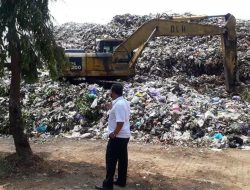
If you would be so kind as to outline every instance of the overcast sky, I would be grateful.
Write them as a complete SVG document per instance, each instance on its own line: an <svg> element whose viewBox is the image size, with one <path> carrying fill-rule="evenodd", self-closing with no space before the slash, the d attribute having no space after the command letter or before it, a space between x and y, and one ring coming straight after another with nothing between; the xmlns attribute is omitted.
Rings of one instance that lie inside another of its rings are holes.
<svg viewBox="0 0 250 190"><path fill-rule="evenodd" d="M146 14L153 13L153 14L166 12L167 13L183 13L188 12L199 15L218 15L230 13L234 15L238 19L245 19L250 20L250 0L182 0L116 0L57 0L57 2L51 2L50 5L51 14L55 17L55 24L61 24L67 22L77 22L81 23L86 22L91 22L104 24L109 22L115 15L128 13L141 15Z"/></svg>

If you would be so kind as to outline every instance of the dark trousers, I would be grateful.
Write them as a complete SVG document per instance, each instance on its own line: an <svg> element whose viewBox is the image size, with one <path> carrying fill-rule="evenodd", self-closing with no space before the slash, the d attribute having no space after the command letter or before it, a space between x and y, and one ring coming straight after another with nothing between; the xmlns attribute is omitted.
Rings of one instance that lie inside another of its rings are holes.
<svg viewBox="0 0 250 190"><path fill-rule="evenodd" d="M127 147L129 140L129 138L116 138L112 139L109 139L106 152L106 178L103 182L103 187L107 187L109 188L113 187L113 183L116 166L116 165L118 161L118 177L117 182L121 185L125 186L126 184L127 173L128 161L128 154Z"/></svg>

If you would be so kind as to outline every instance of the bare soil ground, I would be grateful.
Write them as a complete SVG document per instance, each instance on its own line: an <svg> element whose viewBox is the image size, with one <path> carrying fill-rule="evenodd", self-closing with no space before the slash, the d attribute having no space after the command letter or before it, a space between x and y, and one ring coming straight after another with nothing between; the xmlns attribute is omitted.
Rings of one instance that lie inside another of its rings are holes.
<svg viewBox="0 0 250 190"><path fill-rule="evenodd" d="M127 187L122 189L141 190L217 190L250 190L250 151L236 150L230 149L219 152L206 149L188 148L135 143L131 142L129 145L129 161L128 182ZM94 189L94 185L101 183L105 175L104 158L106 145L106 141L56 139L43 142L39 140L31 143L34 152L45 160L49 170L40 169L40 171L36 169L32 170L27 173L20 171L14 174L7 176L0 176L0 189L36 189L57 190L84 189L89 190ZM0 139L0 159L14 151L14 147L11 139ZM116 186L115 189L121 189Z"/></svg>

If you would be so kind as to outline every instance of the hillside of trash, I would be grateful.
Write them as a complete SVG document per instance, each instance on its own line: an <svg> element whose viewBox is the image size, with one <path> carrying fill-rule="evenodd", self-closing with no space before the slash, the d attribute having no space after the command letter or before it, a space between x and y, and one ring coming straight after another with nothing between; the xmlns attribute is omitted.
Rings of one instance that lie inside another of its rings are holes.
<svg viewBox="0 0 250 190"><path fill-rule="evenodd" d="M136 76L128 81L122 81L124 85L124 97L131 102L131 120L132 140L140 142L170 144L185 146L222 148L227 147L235 148L250 144L250 21L242 20L237 20L238 60L238 81L241 91L232 93L226 92L224 83L223 62L219 36L185 37L157 37L150 41L136 65ZM46 139L51 136L62 136L68 138L106 139L107 115L105 104L110 101L110 91L99 84L92 84L86 83L72 84L68 82L52 81L47 70L40 70L40 78L38 83L32 84L22 83L22 109L26 132L32 138L41 137ZM155 17L155 15L149 15L141 16L127 14L115 16L109 24L103 25L88 23L68 23L55 27L55 35L58 44L65 48L80 48L87 52L93 52L95 47L95 39L119 38L124 39L130 35L144 22ZM6 74L0 81L0 134L5 135L9 133L8 109L10 76ZM225 20L218 18L211 18L201 21L205 23L223 25Z"/></svg>

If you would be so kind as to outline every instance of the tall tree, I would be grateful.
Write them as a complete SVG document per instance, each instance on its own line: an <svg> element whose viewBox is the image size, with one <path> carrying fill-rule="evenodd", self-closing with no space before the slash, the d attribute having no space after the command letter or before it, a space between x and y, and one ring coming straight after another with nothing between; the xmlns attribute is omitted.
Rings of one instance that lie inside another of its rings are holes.
<svg viewBox="0 0 250 190"><path fill-rule="evenodd" d="M32 155L32 151L30 147L28 139L24 131L24 125L22 119L21 107L20 86L22 79L28 82L33 82L37 81L38 75L37 68L45 66L49 68L51 77L56 78L61 67L60 64L63 63L63 53L60 48L58 48L55 42L53 34L53 25L51 21L51 16L48 7L48 0L0 0L0 73L4 75L4 63L6 62L6 58L9 57L11 61L10 65L11 75L11 79L9 101L9 112L10 130L13 136L16 152L19 157L23 159L29 159Z"/></svg>

